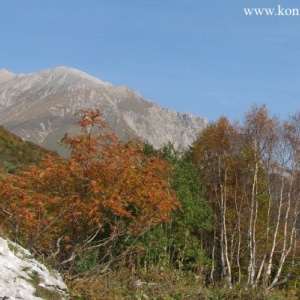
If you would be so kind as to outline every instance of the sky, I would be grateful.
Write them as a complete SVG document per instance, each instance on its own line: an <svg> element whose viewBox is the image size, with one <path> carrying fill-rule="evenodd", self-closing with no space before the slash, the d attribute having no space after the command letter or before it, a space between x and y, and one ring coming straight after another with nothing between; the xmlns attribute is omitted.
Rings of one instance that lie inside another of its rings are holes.
<svg viewBox="0 0 300 300"><path fill-rule="evenodd" d="M6 69L16 73L30 73L60 66L76 68L114 85L125 85L140 93L145 99L153 101L166 108L205 117L213 122L225 114L230 120L241 119L251 106L265 104L270 112L284 119L300 110L300 1L294 0L209 0L42 0L0 0L0 69ZM244 8L271 8L278 16L246 16Z"/></svg>

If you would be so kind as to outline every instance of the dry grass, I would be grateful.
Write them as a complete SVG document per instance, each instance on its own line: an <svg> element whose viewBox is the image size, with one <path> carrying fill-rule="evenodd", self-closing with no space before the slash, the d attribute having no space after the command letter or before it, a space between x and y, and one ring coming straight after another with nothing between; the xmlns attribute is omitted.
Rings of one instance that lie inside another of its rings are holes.
<svg viewBox="0 0 300 300"><path fill-rule="evenodd" d="M242 300L246 299L253 300L298 300L300 295L300 290L296 288L286 291L275 291L268 294L263 291L259 290L246 289L242 287L237 287L231 290L224 289L220 287L212 289L205 287L202 280L196 276L191 274L185 274L177 270L159 270L154 268L146 271L140 271L139 274L134 273L127 269L123 268L116 271L111 271L103 275L85 277L67 282L70 289L71 300L121 300L125 299L136 300L227 300ZM137 279L145 283L140 286L136 285Z"/></svg>
<svg viewBox="0 0 300 300"><path fill-rule="evenodd" d="M105 299L106 300L133 299L165 299L169 300L174 299L202 299L198 296L203 292L198 278L193 275L185 275L181 272L177 271L168 271L153 269L136 274L124 268L114 272L108 272L107 274L99 276L92 276L79 279L69 282L69 287L71 292L72 299L97 300ZM139 287L138 281L143 282Z"/></svg>

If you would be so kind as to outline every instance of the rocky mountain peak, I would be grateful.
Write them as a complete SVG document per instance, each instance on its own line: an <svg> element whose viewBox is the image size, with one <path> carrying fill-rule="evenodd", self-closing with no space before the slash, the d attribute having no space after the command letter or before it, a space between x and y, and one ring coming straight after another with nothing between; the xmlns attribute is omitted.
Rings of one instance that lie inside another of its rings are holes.
<svg viewBox="0 0 300 300"><path fill-rule="evenodd" d="M0 69L0 82L5 81L12 79L15 75L15 74L5 69Z"/></svg>
<svg viewBox="0 0 300 300"><path fill-rule="evenodd" d="M97 78L88 74L77 69L63 66L59 66L51 69L49 69L39 72L39 75L43 76L47 81L53 80L57 82L55 83L70 84L82 81L87 83L88 82L92 82L96 84L106 85L111 86L111 84L109 83L104 82Z"/></svg>
<svg viewBox="0 0 300 300"><path fill-rule="evenodd" d="M169 142L173 143L175 147L186 148L193 142L199 131L206 125L206 120L189 114L185 114L161 107L153 102L147 101L138 93L127 87L121 86L114 86L79 70L66 67L57 67L36 73L13 75L4 71L0 83L0 124L24 139L34 142L52 150L58 150L57 141L67 132L74 132L75 114L81 109L100 109L104 114L105 120L121 139L128 139L138 137L146 140L158 148Z"/></svg>

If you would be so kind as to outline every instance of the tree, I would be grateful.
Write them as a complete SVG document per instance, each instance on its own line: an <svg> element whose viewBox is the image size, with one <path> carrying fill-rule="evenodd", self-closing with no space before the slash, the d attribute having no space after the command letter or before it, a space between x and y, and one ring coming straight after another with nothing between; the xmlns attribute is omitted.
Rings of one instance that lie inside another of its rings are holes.
<svg viewBox="0 0 300 300"><path fill-rule="evenodd" d="M167 163L156 157L147 157L141 152L142 146L138 139L130 142L120 142L114 134L102 132L107 127L102 119L102 115L100 111L81 110L80 119L77 123L81 128L81 134L71 137L67 135L62 139L62 143L70 148L71 156L69 160L58 158L49 157L43 161L39 167L33 166L26 171L22 171L15 175L9 176L1 179L1 212L4 217L1 221L1 225L8 229L14 238L26 244L32 250L38 254L55 261L58 265L69 269L75 266L77 261L85 253L96 249L98 254L97 265L101 265L101 270L120 258L125 250L121 242L133 236L140 236L153 227L167 220L170 214L180 204L171 188L171 171ZM93 134L97 127L103 129L101 133Z"/></svg>
<svg viewBox="0 0 300 300"><path fill-rule="evenodd" d="M288 280L292 268L295 264L297 228L297 220L299 212L299 177L300 121L299 114L292 117L290 121L283 123L279 122L276 117L270 117L265 106L258 107L254 106L245 116L242 124L230 124L226 118L222 117L217 122L209 124L200 134L193 147L193 154L194 160L200 170L205 191L205 197L210 201L215 217L214 230L212 234L213 245L206 250L211 254L212 261L211 280L216 280L215 274L221 273L224 280L230 289L234 283L244 283L254 288L260 285L270 289Z"/></svg>
<svg viewBox="0 0 300 300"><path fill-rule="evenodd" d="M203 271L209 263L201 243L204 231L210 229L211 221L211 211L208 203L202 196L202 185L199 179L199 172L188 156L188 153L184 153L174 149L173 145L169 143L160 150L156 150L147 143L143 148L145 153L149 156L155 156L159 157L168 163L172 169L172 187L181 204L179 208L172 212L169 221L151 230L138 241L139 244L144 251L136 258L143 266L166 267L177 268L183 270L192 270L201 275Z"/></svg>
<svg viewBox="0 0 300 300"><path fill-rule="evenodd" d="M209 124L207 128L202 131L193 146L193 152L194 160L201 172L201 177L205 192L205 198L210 201L214 214L214 222L212 242L209 252L211 253L212 265L210 279L214 282L216 274L222 274L222 278L224 278L228 287L232 287L232 268L235 250L234 245L237 244L240 248L240 239L241 233L235 224L236 220L240 222L238 211L241 209L237 197L239 186L236 181L238 177L237 175L239 171L237 168L238 162L238 156L240 149L240 136L236 127L230 124L226 117L222 117L215 123Z"/></svg>

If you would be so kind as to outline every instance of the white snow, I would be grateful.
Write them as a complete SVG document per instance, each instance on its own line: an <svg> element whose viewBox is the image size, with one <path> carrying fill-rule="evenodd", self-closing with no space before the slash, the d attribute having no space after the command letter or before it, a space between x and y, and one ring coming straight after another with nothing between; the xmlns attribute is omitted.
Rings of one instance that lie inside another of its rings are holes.
<svg viewBox="0 0 300 300"><path fill-rule="evenodd" d="M26 300L41 300L42 298L37 297L34 295L36 291L33 278L38 278L39 282L38 285L46 289L60 293L62 299L66 298L67 287L63 282L59 274L53 270L51 274L46 267L32 258L30 252L15 243L4 239L0 237L0 299L15 300L15 299Z"/></svg>

